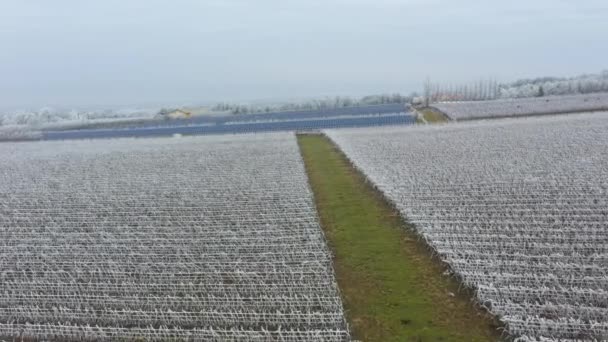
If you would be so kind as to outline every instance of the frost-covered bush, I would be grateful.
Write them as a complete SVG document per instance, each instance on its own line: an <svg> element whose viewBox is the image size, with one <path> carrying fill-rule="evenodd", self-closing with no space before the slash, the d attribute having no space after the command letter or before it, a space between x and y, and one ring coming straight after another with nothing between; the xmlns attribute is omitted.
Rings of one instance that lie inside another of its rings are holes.
<svg viewBox="0 0 608 342"><path fill-rule="evenodd" d="M465 284L476 289L479 302L502 320L510 333L523 341L552 340L607 340L608 333L608 113L596 113L519 119L509 119L414 127L335 130L327 132L352 161L396 206L405 217L414 224L421 235L463 280Z"/></svg>
<svg viewBox="0 0 608 342"><path fill-rule="evenodd" d="M0 144L0 199L0 336L70 340L132 339L246 341L344 341L349 337L328 250L319 226L312 197L294 134L261 134L257 135L171 138L9 143Z"/></svg>
<svg viewBox="0 0 608 342"><path fill-rule="evenodd" d="M13 140L31 140L40 139L42 136L41 132L38 131L27 126L20 126L12 125L10 126L0 126L0 141Z"/></svg>
<svg viewBox="0 0 608 342"><path fill-rule="evenodd" d="M433 106L443 112L454 120L464 120L484 118L517 116L587 111L602 110L608 110L608 93L600 93L596 94L577 95L559 96L551 96L530 98L508 99L485 101L451 102L442 102L433 104Z"/></svg>
<svg viewBox="0 0 608 342"><path fill-rule="evenodd" d="M504 98L533 97L538 96L540 89L546 95L562 95L585 94L608 92L608 70L605 70L598 74L593 74L581 75L569 78L549 77L543 77L532 79L523 79L507 84L500 85L500 96Z"/></svg>
<svg viewBox="0 0 608 342"><path fill-rule="evenodd" d="M30 111L23 110L7 112L0 112L0 126L7 125L18 125L40 127L51 125L73 125L79 123L83 123L112 120L139 119L149 119L155 117L157 109L129 109L129 108L113 110L105 109L107 110L60 110L48 107L46 107L38 110Z"/></svg>

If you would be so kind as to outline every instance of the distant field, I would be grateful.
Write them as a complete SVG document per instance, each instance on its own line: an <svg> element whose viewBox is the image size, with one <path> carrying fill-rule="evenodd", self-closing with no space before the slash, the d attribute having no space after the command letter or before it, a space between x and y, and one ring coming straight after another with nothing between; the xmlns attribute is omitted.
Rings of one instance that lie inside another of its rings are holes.
<svg viewBox="0 0 608 342"><path fill-rule="evenodd" d="M362 127L413 124L415 119L404 104L386 104L380 105L331 108L325 110L303 111L293 111L255 114L225 115L203 115L185 119L174 119L170 120L157 118L105 120L90 122L59 123L40 127L22 126L12 126L0 131L0 140L49 140L136 137L170 136L174 134L193 135L256 133L283 131L317 131L321 129L348 127Z"/></svg>
<svg viewBox="0 0 608 342"><path fill-rule="evenodd" d="M604 111L608 110L608 93L599 93L595 94L554 96L484 101L452 102L443 102L431 104L433 107L444 113L452 120L467 120L487 118L496 118L518 116L552 114L593 111Z"/></svg>
<svg viewBox="0 0 608 342"><path fill-rule="evenodd" d="M160 127L182 126L208 124L224 124L230 122L259 122L304 120L372 115L391 114L406 112L406 107L402 104L387 104L383 105L363 106L332 108L322 110L292 111L262 113L234 114L223 112L212 113L205 109L192 109L193 115L191 118L183 119L174 119L168 120L156 117L146 118L130 118L87 122L83 122L75 124L61 123L44 127L44 130L51 130L113 128L137 128Z"/></svg>
<svg viewBox="0 0 608 342"><path fill-rule="evenodd" d="M547 117L508 119L438 125L420 125L401 128L377 128L327 131L328 135L367 178L384 193L414 226L418 232L470 287L475 288L479 302L503 321L509 333L523 341L534 341L538 339L599 341L608 338L608 190L608 112Z"/></svg>
<svg viewBox="0 0 608 342"><path fill-rule="evenodd" d="M155 120L149 121L142 125L137 125L125 128L102 129L51 130L43 132L42 139L48 140L131 137L169 136L174 134L193 135L227 134L248 133L258 133L280 131L312 131L330 128L383 126L390 125L405 125L414 123L414 117L403 104L390 104L386 105L349 107L310 111L300 111L222 116L202 116L189 119L167 120Z"/></svg>
<svg viewBox="0 0 608 342"><path fill-rule="evenodd" d="M174 134L189 135L215 135L276 132L282 131L301 132L316 131L329 128L360 127L366 127L396 125L406 125L414 123L414 116L404 113L398 113L387 115L361 115L352 117L335 117L298 120L280 120L263 122L251 121L233 121L215 124L209 123L180 126L175 125L165 126L119 129L58 131L43 132L42 139L47 140L80 139L103 138L138 137L170 136Z"/></svg>

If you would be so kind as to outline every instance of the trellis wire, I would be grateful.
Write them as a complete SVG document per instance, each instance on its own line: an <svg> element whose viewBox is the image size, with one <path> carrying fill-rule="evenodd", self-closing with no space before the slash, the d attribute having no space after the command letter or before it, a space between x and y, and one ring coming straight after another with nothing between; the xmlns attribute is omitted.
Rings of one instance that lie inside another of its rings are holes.
<svg viewBox="0 0 608 342"><path fill-rule="evenodd" d="M99 340L142 338L149 340L326 341L344 341L350 338L331 263L331 257L320 229L303 164L294 134L171 138L12 143L0 144L0 318L0 336L46 339Z"/></svg>

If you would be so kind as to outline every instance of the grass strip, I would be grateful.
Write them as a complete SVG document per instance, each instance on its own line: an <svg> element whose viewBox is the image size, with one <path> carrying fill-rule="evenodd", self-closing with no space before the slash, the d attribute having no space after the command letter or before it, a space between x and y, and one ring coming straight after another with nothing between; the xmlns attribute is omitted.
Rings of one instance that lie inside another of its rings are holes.
<svg viewBox="0 0 608 342"><path fill-rule="evenodd" d="M428 107L426 108L418 109L419 112L424 116L425 120L429 123L437 123L446 122L450 120L444 115L444 114L437 110L433 108Z"/></svg>
<svg viewBox="0 0 608 342"><path fill-rule="evenodd" d="M354 338L364 341L495 341L500 339L499 325L493 317L473 305L470 291L458 291L459 283L454 279L444 275L446 268L440 261L432 257L427 247L401 218L399 214L350 164L344 156L326 137L319 135L300 135L298 139L324 232L334 256L334 267Z"/></svg>

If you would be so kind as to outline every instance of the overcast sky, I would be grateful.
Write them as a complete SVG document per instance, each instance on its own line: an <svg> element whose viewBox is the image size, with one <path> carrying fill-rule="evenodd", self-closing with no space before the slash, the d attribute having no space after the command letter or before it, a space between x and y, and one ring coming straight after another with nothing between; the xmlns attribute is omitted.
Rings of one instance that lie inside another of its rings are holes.
<svg viewBox="0 0 608 342"><path fill-rule="evenodd" d="M608 69L608 0L241 0L110 0L98 1L76 0L0 0L0 107L139 105L196 102L203 103L221 100L283 99L330 95L357 95L396 91L406 93L420 89L426 77L447 82L469 81L484 77L495 77L503 81L546 75L566 76Z"/></svg>

